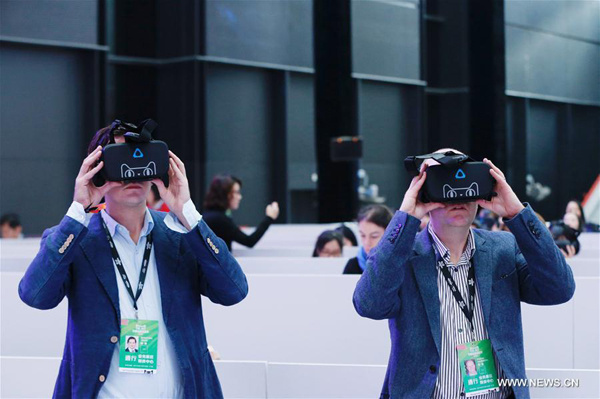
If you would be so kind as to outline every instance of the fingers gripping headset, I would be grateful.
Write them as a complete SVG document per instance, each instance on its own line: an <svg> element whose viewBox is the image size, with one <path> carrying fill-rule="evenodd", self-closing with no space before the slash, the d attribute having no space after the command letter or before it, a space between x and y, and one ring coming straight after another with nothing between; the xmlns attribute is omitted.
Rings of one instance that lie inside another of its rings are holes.
<svg viewBox="0 0 600 399"><path fill-rule="evenodd" d="M405 157L404 164L408 172L415 176L419 174L421 164L428 159L433 159L441 165L432 165L427 168L427 178L419 194L419 201L424 202L439 202L443 203L454 202L470 202L479 199L490 200L497 194L493 191L495 180L490 174L490 166L483 162L476 161L467 155L457 153L453 151L448 151L444 153L433 153L416 156Z"/></svg>

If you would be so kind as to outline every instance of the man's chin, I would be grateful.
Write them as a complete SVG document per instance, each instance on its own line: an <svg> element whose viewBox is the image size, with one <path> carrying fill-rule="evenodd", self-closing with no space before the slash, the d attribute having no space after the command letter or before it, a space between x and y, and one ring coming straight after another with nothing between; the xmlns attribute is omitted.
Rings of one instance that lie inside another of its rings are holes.
<svg viewBox="0 0 600 399"><path fill-rule="evenodd" d="M474 219L465 217L458 216L458 217L453 218L449 219L447 224L453 227L467 227L472 225Z"/></svg>

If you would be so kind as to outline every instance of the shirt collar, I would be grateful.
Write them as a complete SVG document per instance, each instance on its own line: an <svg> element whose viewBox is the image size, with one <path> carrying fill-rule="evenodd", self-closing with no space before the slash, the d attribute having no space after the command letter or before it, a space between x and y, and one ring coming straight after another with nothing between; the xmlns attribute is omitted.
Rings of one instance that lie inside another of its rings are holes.
<svg viewBox="0 0 600 399"><path fill-rule="evenodd" d="M443 243L436 234L433 229L429 222L427 228L428 232L433 240L436 251L439 255L446 265L451 265L450 258L451 260L450 251ZM470 227L467 239L467 244L463 252L457 265L453 266L459 266L463 264L467 264L472 258L476 250L474 236Z"/></svg>
<svg viewBox="0 0 600 399"><path fill-rule="evenodd" d="M129 231L124 226L120 224L115 220L103 209L100 213L108 229L112 238L118 232L124 236L129 237ZM149 234L152 230L154 226L154 222L148 208L146 208L144 218L144 223L141 232L140 237L143 237Z"/></svg>

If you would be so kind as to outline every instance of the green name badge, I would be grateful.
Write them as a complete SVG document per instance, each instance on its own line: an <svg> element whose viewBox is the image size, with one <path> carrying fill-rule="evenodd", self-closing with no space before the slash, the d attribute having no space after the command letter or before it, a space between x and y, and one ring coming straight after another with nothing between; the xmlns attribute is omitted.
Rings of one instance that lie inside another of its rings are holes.
<svg viewBox="0 0 600 399"><path fill-rule="evenodd" d="M471 397L484 394L491 391L498 391L499 389L495 364L490 339L465 343L457 346L460 369L466 397Z"/></svg>
<svg viewBox="0 0 600 399"><path fill-rule="evenodd" d="M153 374L157 372L158 328L158 321L154 320L146 320L122 319L121 324L119 359L119 372L140 373Z"/></svg>

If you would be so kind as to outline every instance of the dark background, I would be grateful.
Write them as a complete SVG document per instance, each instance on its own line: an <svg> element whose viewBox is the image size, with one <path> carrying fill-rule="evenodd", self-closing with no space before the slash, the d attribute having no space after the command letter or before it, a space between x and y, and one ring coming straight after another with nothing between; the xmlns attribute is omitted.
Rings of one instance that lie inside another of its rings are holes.
<svg viewBox="0 0 600 399"><path fill-rule="evenodd" d="M328 64L328 54L315 49L313 38L336 33L315 16L313 1L197 0L180 1L146 0L127 1L1 0L0 7L0 213L19 212L27 235L31 235L59 222L71 202L74 180L92 133L117 117L134 122L151 116L160 124L155 138L163 139L186 163L194 200L199 208L210 178L219 171L237 174L244 182L242 207L234 216L239 223L253 225L263 217L266 203L277 199L283 210L280 222L318 222L317 184L310 178L318 169L315 144L324 128L317 129L315 104L318 99L321 114L329 111L315 84L315 73ZM352 132L329 132L336 135L357 134L364 138L364 157L360 163L391 207L398 207L409 181L402 164L403 157L451 146L478 157L489 157L503 168L519 197L525 201L525 174L553 189L551 196L532 205L547 219L559 218L569 198L583 196L600 171L600 2L592 0L482 1L436 0L353 0L339 18L350 24L349 34L338 39L349 49L341 55L351 62L345 85L351 85ZM354 194L349 186L346 193L330 198L330 206L349 200Z"/></svg>

